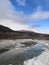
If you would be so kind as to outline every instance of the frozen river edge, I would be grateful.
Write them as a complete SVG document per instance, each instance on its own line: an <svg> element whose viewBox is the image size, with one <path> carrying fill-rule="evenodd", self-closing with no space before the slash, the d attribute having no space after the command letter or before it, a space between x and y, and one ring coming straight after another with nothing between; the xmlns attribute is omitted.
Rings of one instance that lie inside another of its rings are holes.
<svg viewBox="0 0 49 65"><path fill-rule="evenodd" d="M12 49L2 54L0 54L0 65L9 65L10 64L17 65L21 64L19 65L23 65L23 61L37 56L41 54L45 49L45 46L42 47L43 44L37 44L33 47L23 48L18 48L20 49L16 48Z"/></svg>

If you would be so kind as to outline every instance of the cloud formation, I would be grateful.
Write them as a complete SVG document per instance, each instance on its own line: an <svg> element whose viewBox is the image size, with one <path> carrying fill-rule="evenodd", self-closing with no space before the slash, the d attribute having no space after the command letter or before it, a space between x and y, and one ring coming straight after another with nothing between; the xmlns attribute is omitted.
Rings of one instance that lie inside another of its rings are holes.
<svg viewBox="0 0 49 65"><path fill-rule="evenodd" d="M37 10L35 12L29 15L25 15L23 11L15 11L15 9L14 6L10 3L10 0L0 0L0 24L2 24L14 29L14 30L21 30L21 29L34 30L33 29L29 27L29 25L25 24L28 23L29 21L30 23L37 20L42 20L42 19L46 19L49 18L49 11L43 11L42 8L39 6L39 7L37 7L37 9L34 10ZM25 0L16 0L19 1L21 3L20 5L23 5L24 4L25 5ZM35 25L33 27L39 27L39 25L38 26L37 25L35 26ZM23 2L24 2L24 3ZM23 4L22 3L23 3Z"/></svg>
<svg viewBox="0 0 49 65"><path fill-rule="evenodd" d="M22 12L16 12L14 11L14 7L12 5L9 0L0 0L0 7L1 5L0 10L0 24L2 24L11 28L15 30L27 29L28 27L27 26L23 24L22 26L22 24L25 18ZM21 22L22 22L22 23L21 24Z"/></svg>
<svg viewBox="0 0 49 65"><path fill-rule="evenodd" d="M37 24L35 24L30 27L32 28L39 28L43 25Z"/></svg>
<svg viewBox="0 0 49 65"><path fill-rule="evenodd" d="M26 5L26 1L25 3L26 0L16 0L16 2L17 2L19 6L25 6Z"/></svg>
<svg viewBox="0 0 49 65"><path fill-rule="evenodd" d="M13 20L15 22L19 23L24 24L28 22L33 22L31 21L38 20L45 19L49 18L49 11L42 11L42 9L38 7L36 11L33 13L29 15L26 15L22 12L24 11L18 11L18 12L14 10L14 8L12 4L11 4L9 0L0 0L0 7L1 5L0 10L0 20L6 19Z"/></svg>
<svg viewBox="0 0 49 65"><path fill-rule="evenodd" d="M5 19L3 20L1 20L0 23L1 24L9 27L14 30L29 30L29 27L27 25L23 25L16 22L16 24L13 20Z"/></svg>
<svg viewBox="0 0 49 65"><path fill-rule="evenodd" d="M49 17L49 11L43 11L41 7L39 7L36 9L36 13L35 11L34 13L30 15L30 19L33 20L39 20L48 19Z"/></svg>

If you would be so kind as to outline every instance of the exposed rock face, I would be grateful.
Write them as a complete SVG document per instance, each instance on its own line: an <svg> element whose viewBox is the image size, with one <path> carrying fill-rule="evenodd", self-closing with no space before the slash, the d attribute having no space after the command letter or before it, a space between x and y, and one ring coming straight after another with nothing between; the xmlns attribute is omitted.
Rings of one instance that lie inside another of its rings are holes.
<svg viewBox="0 0 49 65"><path fill-rule="evenodd" d="M23 31L25 30L19 31L14 31L9 28L2 25L0 25L0 39L49 39L49 35L44 34L36 33L32 31L25 31L27 30Z"/></svg>

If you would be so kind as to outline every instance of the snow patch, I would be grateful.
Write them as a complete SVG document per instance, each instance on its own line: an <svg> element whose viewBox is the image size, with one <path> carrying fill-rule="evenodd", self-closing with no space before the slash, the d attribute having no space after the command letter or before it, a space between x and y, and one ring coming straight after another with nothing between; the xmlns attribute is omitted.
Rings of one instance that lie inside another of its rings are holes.
<svg viewBox="0 0 49 65"><path fill-rule="evenodd" d="M49 50L47 50L40 55L32 59L31 59L24 61L24 65L49 65Z"/></svg>

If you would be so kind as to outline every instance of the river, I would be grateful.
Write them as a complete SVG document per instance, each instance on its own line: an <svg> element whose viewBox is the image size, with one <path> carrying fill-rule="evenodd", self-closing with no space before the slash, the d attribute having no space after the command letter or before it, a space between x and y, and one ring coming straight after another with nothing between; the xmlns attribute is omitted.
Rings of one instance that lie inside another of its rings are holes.
<svg viewBox="0 0 49 65"><path fill-rule="evenodd" d="M15 48L12 49L1 54L0 55L0 65L25 65L24 62L25 61L32 58L39 56L44 50L45 52L45 45L43 44L37 44L34 46L23 47L19 47L19 49L16 45ZM29 63L29 65L30 65L30 64Z"/></svg>

